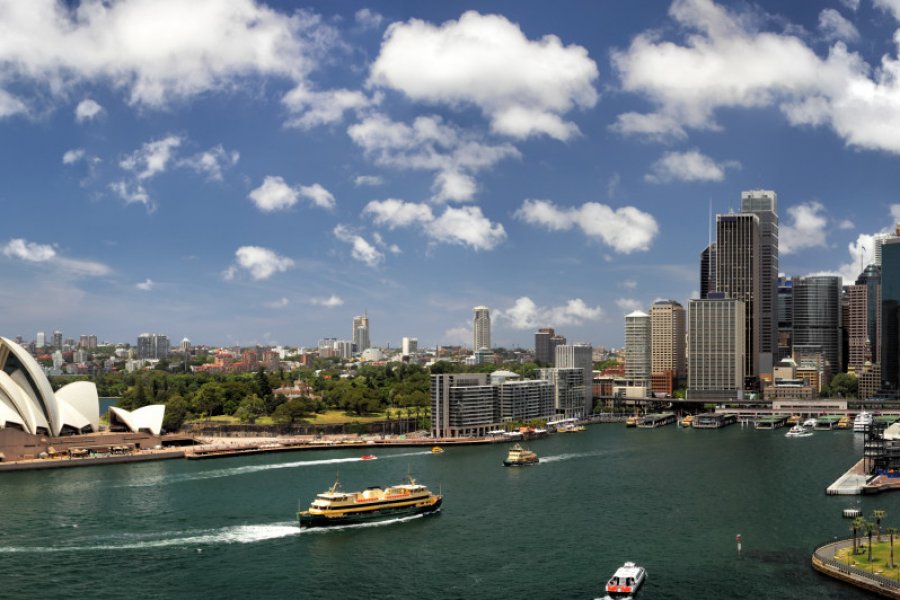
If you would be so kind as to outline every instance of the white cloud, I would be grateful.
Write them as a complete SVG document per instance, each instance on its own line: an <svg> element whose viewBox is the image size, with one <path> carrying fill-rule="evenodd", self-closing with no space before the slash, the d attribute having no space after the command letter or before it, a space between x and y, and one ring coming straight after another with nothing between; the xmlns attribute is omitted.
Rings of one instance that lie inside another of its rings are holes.
<svg viewBox="0 0 900 600"><path fill-rule="evenodd" d="M874 6L886 12L889 12L896 20L900 21L900 0L873 0Z"/></svg>
<svg viewBox="0 0 900 600"><path fill-rule="evenodd" d="M858 10L860 2L860 0L839 0L842 5L846 8L854 12Z"/></svg>
<svg viewBox="0 0 900 600"><path fill-rule="evenodd" d="M363 215L372 216L374 224L392 229L417 225L434 242L455 244L468 246L476 250L490 250L506 239L506 233L502 224L494 223L484 216L480 207L469 206L457 208L447 206L439 217L435 217L429 205L393 199L370 201L363 210Z"/></svg>
<svg viewBox="0 0 900 600"><path fill-rule="evenodd" d="M27 79L46 85L51 94L63 96L66 86L83 82L105 82L126 91L130 104L157 108L207 92L240 87L252 76L276 76L299 82L314 68L319 57L335 44L336 33L316 16L303 10L284 15L253 0L188 0L112 2L88 1L73 5L52 0L33 0L6 4L0 26L0 63L5 65L7 79Z"/></svg>
<svg viewBox="0 0 900 600"><path fill-rule="evenodd" d="M384 115L374 114L348 128L348 135L379 165L402 169L432 171L436 173L433 202L472 200L478 188L472 175L507 158L517 158L521 155L514 146L505 143L493 145L484 142L481 137L471 132L465 132L445 123L439 116L425 116L416 118L411 125L392 121Z"/></svg>
<svg viewBox="0 0 900 600"><path fill-rule="evenodd" d="M626 254L640 250L647 250L658 232L659 228L653 216L634 207L626 206L614 210L606 205L590 202L574 208L558 208L551 200L524 200L519 210L515 212L515 217L533 225L543 226L553 231L564 231L578 226L586 236L598 239L619 253Z"/></svg>
<svg viewBox="0 0 900 600"><path fill-rule="evenodd" d="M789 220L781 224L779 231L779 250L781 254L787 255L807 248L826 247L826 227L828 223L828 219L825 213L825 208L818 200L793 206L787 209Z"/></svg>
<svg viewBox="0 0 900 600"><path fill-rule="evenodd" d="M847 219L843 219L837 223L837 228L841 230L849 230L855 228L855 224L851 220Z"/></svg>
<svg viewBox="0 0 900 600"><path fill-rule="evenodd" d="M210 180L219 181L223 180L223 170L236 165L240 157L239 151L226 151L223 146L220 144L208 150L178 161L178 165L190 168L199 174L204 175Z"/></svg>
<svg viewBox="0 0 900 600"><path fill-rule="evenodd" d="M305 84L301 83L283 97L282 102L293 115L284 125L306 130L317 126L337 123L343 120L345 112L352 110L358 112L379 102L379 98L371 99L361 92L344 89L338 89L323 91L314 91Z"/></svg>
<svg viewBox="0 0 900 600"><path fill-rule="evenodd" d="M643 310L643 304L639 300L631 298L620 298L616 300L617 307L621 310L623 314L628 314L635 311Z"/></svg>
<svg viewBox="0 0 900 600"><path fill-rule="evenodd" d="M665 141L669 139L687 139L687 133L678 121L671 116L658 113L643 114L631 112L619 114L614 124L610 126L612 130L626 136L633 135L650 139L656 141Z"/></svg>
<svg viewBox="0 0 900 600"><path fill-rule="evenodd" d="M110 184L109 186L111 190L128 204L135 203L139 203L144 204L150 212L155 208L148 193L141 183L130 183L123 180L119 180Z"/></svg>
<svg viewBox="0 0 900 600"><path fill-rule="evenodd" d="M235 278L238 272L237 268L244 269L255 280L264 280L279 272L283 272L294 266L294 261L289 258L282 256L267 248L256 246L242 246L235 252L236 264L229 267L223 274L224 279L231 280Z"/></svg>
<svg viewBox="0 0 900 600"><path fill-rule="evenodd" d="M549 34L536 41L527 40L518 25L499 15L483 15L469 10L456 21L447 21L439 27L418 19L392 24L386 31L380 53L371 68L370 85L388 87L402 92L415 101L452 106L475 105L489 118L493 131L520 139L543 134L562 140L569 139L580 132L575 124L563 120L562 116L575 108L592 108L599 98L593 84L598 77L598 69L584 47L574 45L564 46L558 37Z"/></svg>
<svg viewBox="0 0 900 600"><path fill-rule="evenodd" d="M626 280L621 283L621 286L627 289L631 290L636 289L638 285L637 281L633 280Z"/></svg>
<svg viewBox="0 0 900 600"><path fill-rule="evenodd" d="M70 165L75 163L81 160L85 155L85 150L82 148L75 149L71 149L65 152L63 156L62 161L64 165Z"/></svg>
<svg viewBox="0 0 900 600"><path fill-rule="evenodd" d="M22 100L0 88L0 119L18 114L23 114L28 113L28 107Z"/></svg>
<svg viewBox="0 0 900 600"><path fill-rule="evenodd" d="M361 27L365 29L378 29L383 21L383 16L380 14L367 8L359 9L355 14L355 22Z"/></svg>
<svg viewBox="0 0 900 600"><path fill-rule="evenodd" d="M596 321L602 318L605 313L601 307L590 307L580 298L569 300L564 304L556 307L541 307L535 304L533 300L526 296L517 299L511 308L495 310L495 317L514 329L524 330L547 326L579 325L586 321Z"/></svg>
<svg viewBox="0 0 900 600"><path fill-rule="evenodd" d="M155 283L148 277L145 281L135 284L135 288L142 291L150 291L154 289Z"/></svg>
<svg viewBox="0 0 900 600"><path fill-rule="evenodd" d="M354 178L354 185L358 187L363 186L379 186L384 184L384 180L382 176L364 175L359 175Z"/></svg>
<svg viewBox="0 0 900 600"><path fill-rule="evenodd" d="M317 206L328 209L334 208L335 204L334 196L318 183L308 186L289 186L281 176L266 176L262 184L257 188L251 191L248 196L261 211L270 212L287 209L296 204L301 197L306 198Z"/></svg>
<svg viewBox="0 0 900 600"><path fill-rule="evenodd" d="M465 346L470 345L473 341L473 332L471 328L463 326L459 327L451 328L445 331L442 342L446 344Z"/></svg>
<svg viewBox="0 0 900 600"><path fill-rule="evenodd" d="M858 30L850 21L845 18L835 9L829 8L821 11L818 26L825 38L832 41L839 40L847 42L854 42L859 40L860 35Z"/></svg>
<svg viewBox="0 0 900 600"><path fill-rule="evenodd" d="M352 257L370 267L374 267L381 263L384 259L384 254L369 242L346 226L339 224L334 228L333 233L338 240L351 244L352 248L351 253Z"/></svg>
<svg viewBox="0 0 900 600"><path fill-rule="evenodd" d="M757 29L759 20L720 6L709 0L674 0L668 13L685 34L683 43L662 39L658 29L638 35L627 49L613 52L612 59L624 90L644 96L657 107L651 114L664 125L653 131L660 135L677 127L713 130L721 128L715 119L716 111L723 108L744 108L779 107L793 126L829 126L850 146L900 153L900 62L895 55L883 55L880 65L870 66L859 54L849 51L843 42L833 43L825 57L820 57L798 36ZM887 0L878 0L883 8L894 10Z"/></svg>
<svg viewBox="0 0 900 600"><path fill-rule="evenodd" d="M332 294L332 295L326 298L312 298L308 299L309 304L320 306L328 308L333 308L341 306L344 304L344 300L336 295Z"/></svg>
<svg viewBox="0 0 900 600"><path fill-rule="evenodd" d="M75 120L80 123L86 121L92 120L103 112L103 107L93 99L87 98L77 104L75 111Z"/></svg>
<svg viewBox="0 0 900 600"><path fill-rule="evenodd" d="M174 150L182 144L182 138L175 135L169 135L164 138L144 143L140 149L122 159L119 164L122 169L135 173L138 180L145 180L165 171L173 156Z"/></svg>
<svg viewBox="0 0 900 600"><path fill-rule="evenodd" d="M264 303L264 307L272 309L282 309L287 307L290 303L289 299L285 297L280 298L280 299Z"/></svg>
<svg viewBox="0 0 900 600"><path fill-rule="evenodd" d="M8 257L17 259L32 263L44 263L56 267L63 274L68 274L78 276L104 276L111 273L112 269L105 264L93 261L64 257L57 252L53 245L35 243L19 238L13 238L2 249L3 254Z"/></svg>
<svg viewBox="0 0 900 600"><path fill-rule="evenodd" d="M719 163L695 149L684 152L667 152L651 166L650 172L643 178L650 183L665 183L675 181L693 182L698 181L720 181L724 179L726 168L738 168L741 164L734 161Z"/></svg>

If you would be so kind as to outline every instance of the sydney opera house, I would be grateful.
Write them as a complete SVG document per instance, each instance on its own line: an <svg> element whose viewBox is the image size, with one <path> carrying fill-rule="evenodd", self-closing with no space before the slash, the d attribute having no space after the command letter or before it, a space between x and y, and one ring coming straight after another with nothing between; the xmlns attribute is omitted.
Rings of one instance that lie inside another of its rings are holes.
<svg viewBox="0 0 900 600"><path fill-rule="evenodd" d="M54 392L41 366L25 349L7 338L0 337L0 459L5 461L39 457L51 451L56 452L74 448L83 450L113 447L145 448L159 444L165 407L161 405L147 406L131 412L115 407L109 408L109 431L101 431L99 401L95 383L79 381L64 386Z"/></svg>

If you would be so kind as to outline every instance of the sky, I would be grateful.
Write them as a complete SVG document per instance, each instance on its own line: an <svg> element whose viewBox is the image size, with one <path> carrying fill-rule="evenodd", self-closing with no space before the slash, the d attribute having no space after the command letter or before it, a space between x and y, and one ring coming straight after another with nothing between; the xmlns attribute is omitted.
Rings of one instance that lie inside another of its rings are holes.
<svg viewBox="0 0 900 600"><path fill-rule="evenodd" d="M491 307L493 345L531 347L536 328L550 326L570 339L608 347L622 345L625 314L667 297L686 304L699 290L699 255L709 240L709 215L739 209L742 190L776 190L780 220L781 272L792 276L835 272L850 282L871 258L873 233L892 230L900 212L900 0L714 2L710 0L441 2L141 0L64 2L0 0L0 335L33 339L37 330L131 342L143 331L215 345L267 343L312 346L322 337L350 338L352 316L368 312L373 345L398 347L403 336L418 337L420 346L471 344L472 307Z"/></svg>

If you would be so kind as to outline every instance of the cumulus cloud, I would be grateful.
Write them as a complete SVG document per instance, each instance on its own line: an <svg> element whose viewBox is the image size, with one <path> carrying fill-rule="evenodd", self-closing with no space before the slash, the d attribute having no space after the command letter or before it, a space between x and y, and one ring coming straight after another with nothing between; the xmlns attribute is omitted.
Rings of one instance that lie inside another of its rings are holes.
<svg viewBox="0 0 900 600"><path fill-rule="evenodd" d="M344 300L336 295L333 294L328 297L324 298L309 298L308 303L316 306L320 306L328 308L333 308L341 306L344 304Z"/></svg>
<svg viewBox="0 0 900 600"><path fill-rule="evenodd" d="M208 150L178 161L178 165L189 168L201 175L205 175L209 180L220 181L223 179L223 170L236 165L240 157L239 151L226 151L223 146L220 144Z"/></svg>
<svg viewBox="0 0 900 600"><path fill-rule="evenodd" d="M361 236L352 231L349 227L339 224L334 228L333 233L337 239L350 244L352 248L351 253L352 257L370 267L375 267L383 261L385 257L383 253L371 243Z"/></svg>
<svg viewBox="0 0 900 600"><path fill-rule="evenodd" d="M779 252L785 255L793 253L806 248L826 247L826 228L828 221L824 206L818 200L793 206L787 209L789 219L782 223L779 230Z"/></svg>
<svg viewBox="0 0 900 600"><path fill-rule="evenodd" d="M287 209L295 205L301 198L305 198L318 207L332 209L336 204L334 196L318 183L308 186L299 185L295 186L289 186L281 176L266 176L262 184L247 195L262 212L270 212Z"/></svg>
<svg viewBox="0 0 900 600"><path fill-rule="evenodd" d="M119 197L127 203L125 204L138 203L143 204L150 211L154 210L154 205L147 191L141 183L131 183L124 180L119 180L109 184L109 188Z"/></svg>
<svg viewBox="0 0 900 600"><path fill-rule="evenodd" d="M150 291L154 289L155 283L148 277L145 281L135 284L135 288L141 291Z"/></svg>
<svg viewBox="0 0 900 600"><path fill-rule="evenodd" d="M359 175L354 178L354 185L358 187L365 186L379 186L384 184L384 180L381 176L367 175Z"/></svg>
<svg viewBox="0 0 900 600"><path fill-rule="evenodd" d="M160 173L164 172L172 159L175 149L179 147L183 141L180 136L170 135L163 138L144 143L141 148L122 159L119 164L122 169L133 172L139 181L151 178Z"/></svg>
<svg viewBox="0 0 900 600"><path fill-rule="evenodd" d="M477 250L491 250L506 239L506 233L502 224L492 222L482 214L480 207L470 206L457 208L448 206L437 218L427 204L408 202L395 199L379 200L368 202L363 211L363 215L372 217L375 225L393 229L414 226L419 226L429 239L438 243L447 243L467 246Z"/></svg>
<svg viewBox="0 0 900 600"><path fill-rule="evenodd" d="M436 173L432 200L436 202L455 201L467 201L473 199L477 188L473 175L507 158L517 158L521 155L516 148L509 144L488 144L477 134L463 131L446 123L438 116L425 116L416 118L411 125L395 122L380 114L374 114L349 127L348 133L353 141L379 165L402 169L431 171Z"/></svg>
<svg viewBox="0 0 900 600"><path fill-rule="evenodd" d="M271 309L282 309L287 307L290 303L289 298L283 297L277 300L266 302L264 303L264 307Z"/></svg>
<svg viewBox="0 0 900 600"><path fill-rule="evenodd" d="M819 21L818 26L825 38L832 41L839 40L847 42L854 42L859 40L860 35L858 30L850 21L845 18L835 9L828 8L821 11L819 15Z"/></svg>
<svg viewBox="0 0 900 600"><path fill-rule="evenodd" d="M641 122L632 112L620 116L616 126L623 132L663 136L680 133L686 128L719 130L714 114L720 109L780 108L790 124L797 126L828 126L850 146L900 153L900 62L895 55L884 55L877 66L869 65L858 53L850 52L842 41L835 42L822 58L800 38L792 34L758 30L760 21L707 0L673 0L668 13L684 35L682 42L663 39L658 29L635 36L628 49L613 51L612 60L623 90L643 96L656 106ZM878 0L879 6L894 13L895 0Z"/></svg>
<svg viewBox="0 0 900 600"><path fill-rule="evenodd" d="M371 99L362 92L344 89L338 89L323 91L314 91L306 83L301 83L283 97L282 102L293 116L286 121L285 126L306 130L317 126L337 123L342 121L346 112L352 110L357 112L379 102L379 98Z"/></svg>
<svg viewBox="0 0 900 600"><path fill-rule="evenodd" d="M82 148L75 149L71 149L65 152L62 158L63 165L70 165L75 163L81 160L85 155L85 150Z"/></svg>
<svg viewBox="0 0 900 600"><path fill-rule="evenodd" d="M0 88L0 118L3 118L15 115L28 113L28 107L21 99Z"/></svg>
<svg viewBox="0 0 900 600"><path fill-rule="evenodd" d="M598 239L618 253L626 254L636 251L647 250L659 231L657 223L652 215L630 206L614 209L602 204L590 202L577 207L561 208L548 200L537 200L527 199L515 213L515 217L529 224L545 227L552 231L566 231L578 226L587 237Z"/></svg>
<svg viewBox="0 0 900 600"><path fill-rule="evenodd" d="M873 3L875 6L883 11L890 13L896 20L900 21L900 0L874 0Z"/></svg>
<svg viewBox="0 0 900 600"><path fill-rule="evenodd" d="M112 269L105 264L94 261L70 258L60 255L53 245L30 242L21 238L13 238L2 248L2 252L7 257L24 261L28 263L38 263L55 267L61 274L79 276L105 276L111 273Z"/></svg>
<svg viewBox="0 0 900 600"><path fill-rule="evenodd" d="M539 40L528 40L518 25L499 15L484 15L469 10L456 21L448 21L439 26L417 19L389 25L378 57L372 65L369 84L398 90L415 101L452 106L475 105L489 118L493 132L521 139L536 135L546 135L565 141L580 133L576 125L563 119L563 115L575 108L592 108L599 99L593 83L598 77L598 69L585 48L574 44L566 46L555 35L547 35Z"/></svg>
<svg viewBox="0 0 900 600"><path fill-rule="evenodd" d="M256 246L242 246L235 253L236 261L222 274L225 280L233 280L241 269L245 270L254 280L264 280L279 272L283 272L294 266L294 261L289 258L282 256L267 248Z"/></svg>
<svg viewBox="0 0 900 600"><path fill-rule="evenodd" d="M642 310L644 305L638 300L633 298L620 298L616 300L617 307L621 310L623 314L628 314L635 311Z"/></svg>
<svg viewBox="0 0 900 600"><path fill-rule="evenodd" d="M674 181L692 182L699 181L720 181L724 179L726 168L739 168L740 164L735 161L729 161L718 163L711 158L701 153L697 149L684 152L667 152L651 166L650 172L643 178L650 183L666 183Z"/></svg>
<svg viewBox="0 0 900 600"><path fill-rule="evenodd" d="M587 321L596 321L602 319L605 313L601 307L590 307L580 298L571 299L564 304L553 307L539 307L530 297L524 296L517 299L511 307L495 311L495 317L512 328L521 330L532 329L545 326L554 326L579 325Z"/></svg>
<svg viewBox="0 0 900 600"><path fill-rule="evenodd" d="M86 121L92 120L103 112L103 107L93 99L87 98L77 104L75 111L75 120L80 123Z"/></svg>
<svg viewBox="0 0 900 600"><path fill-rule="evenodd" d="M840 3L846 8L854 12L858 10L859 6L860 0L840 0Z"/></svg>
<svg viewBox="0 0 900 600"><path fill-rule="evenodd" d="M319 56L335 45L336 33L313 14L299 10L285 15L253 0L189 0L113 2L84 2L75 5L51 0L7 3L0 25L0 64L4 64L8 77L45 85L52 94L62 95L66 85L82 82L107 82L126 92L130 104L158 108L211 91L236 88L252 76L274 76L301 82L315 67ZM0 96L0 111L5 104Z"/></svg>

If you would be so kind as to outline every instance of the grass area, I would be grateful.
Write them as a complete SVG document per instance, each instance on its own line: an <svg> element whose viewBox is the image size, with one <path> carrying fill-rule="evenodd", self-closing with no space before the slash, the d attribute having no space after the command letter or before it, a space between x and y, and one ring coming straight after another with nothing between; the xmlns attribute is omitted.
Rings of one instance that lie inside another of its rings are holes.
<svg viewBox="0 0 900 600"><path fill-rule="evenodd" d="M330 410L323 413L318 413L305 419L306 423L317 425L326 425L348 423L368 423L384 421L389 414L391 419L405 418L407 413L398 409L389 409L384 412L361 416L347 414L339 410ZM222 424L239 424L240 422L236 417L229 415L219 415L206 419L198 420L193 422L210 422ZM265 416L257 419L256 424L261 425L273 425L272 417Z"/></svg>
<svg viewBox="0 0 900 600"><path fill-rule="evenodd" d="M857 555L852 555L852 547L847 547L837 551L834 558L838 561L871 572L878 574L893 580L900 581L900 536L894 536L894 566L890 567L890 549L889 536L882 534L882 541L878 542L877 537L873 536L872 543L872 562L868 560L869 553L867 547L858 550ZM868 539L866 535L857 542L862 546L868 544Z"/></svg>

